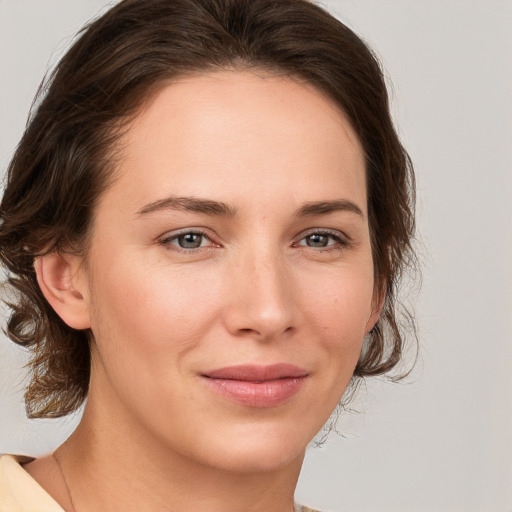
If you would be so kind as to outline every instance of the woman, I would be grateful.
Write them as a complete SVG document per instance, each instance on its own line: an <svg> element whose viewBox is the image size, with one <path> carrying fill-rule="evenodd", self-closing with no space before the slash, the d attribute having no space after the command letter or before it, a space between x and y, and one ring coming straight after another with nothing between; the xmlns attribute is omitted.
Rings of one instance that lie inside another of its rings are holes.
<svg viewBox="0 0 512 512"><path fill-rule="evenodd" d="M309 510L295 505L293 495L306 447L329 418L348 387L362 377L390 372L401 359L403 341L395 316L395 292L401 272L411 256L413 181L411 165L390 121L386 90L378 63L359 37L320 8L303 0L124 0L88 27L55 69L10 166L1 210L0 253L18 297L7 329L12 340L33 350L32 381L26 395L27 412L33 417L56 417L71 413L87 399L83 417L74 434L50 456L30 461L4 455L0 464L0 510L62 510L73 512L108 510L280 511Z"/></svg>

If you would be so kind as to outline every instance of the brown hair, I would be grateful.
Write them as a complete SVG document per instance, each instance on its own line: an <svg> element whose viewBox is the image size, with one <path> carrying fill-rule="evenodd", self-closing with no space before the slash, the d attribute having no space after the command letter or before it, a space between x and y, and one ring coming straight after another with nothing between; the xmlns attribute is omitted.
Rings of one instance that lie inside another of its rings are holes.
<svg viewBox="0 0 512 512"><path fill-rule="evenodd" d="M390 117L387 92L380 66L372 52L352 31L321 8L305 0L124 0L86 28L38 92L38 103L8 169L7 184L0 208L0 259L8 270L8 280L14 293L7 335L15 342L32 350L32 379L25 396L27 411L30 417L56 417L70 413L82 404L87 395L90 372L89 332L71 329L58 317L40 292L33 265L36 257L46 253L64 251L84 252L94 204L111 179L114 161L112 153L120 129L154 87L166 80L187 74L228 67L237 69L260 68L308 81L333 100L348 117L360 139L366 155L369 219L377 283L385 289L385 306L380 320L366 339L354 377L384 374L396 366L402 355L404 337L396 317L396 290L404 270L413 259L411 240L414 230L414 178L410 159L398 140Z"/></svg>

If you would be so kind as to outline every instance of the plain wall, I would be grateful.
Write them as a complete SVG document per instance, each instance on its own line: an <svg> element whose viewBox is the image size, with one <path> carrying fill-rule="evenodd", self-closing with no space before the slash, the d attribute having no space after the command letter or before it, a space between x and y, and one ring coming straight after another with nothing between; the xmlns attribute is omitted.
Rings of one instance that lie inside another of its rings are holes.
<svg viewBox="0 0 512 512"><path fill-rule="evenodd" d="M323 3L374 47L394 85L393 108L401 136L415 163L418 181L418 218L423 266L423 286L416 305L421 344L421 360L407 385L368 381L355 404L361 414L342 416L337 427L344 437L334 435L322 448L309 450L297 492L298 500L326 511L389 512L512 512L512 149L512 2L508 0L334 0ZM0 0L0 172L4 171L23 130L31 100L46 69L61 55L80 26L106 6L106 0ZM52 450L71 432L78 417L57 421L26 421L22 399L24 353L2 337L0 341L0 452L39 454Z"/></svg>

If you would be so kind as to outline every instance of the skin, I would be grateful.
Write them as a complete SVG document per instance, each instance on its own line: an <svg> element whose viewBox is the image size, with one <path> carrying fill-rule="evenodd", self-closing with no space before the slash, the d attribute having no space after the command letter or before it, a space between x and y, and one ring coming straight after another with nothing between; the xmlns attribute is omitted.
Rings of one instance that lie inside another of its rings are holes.
<svg viewBox="0 0 512 512"><path fill-rule="evenodd" d="M312 86L288 78L253 72L220 71L167 83L134 119L121 142L115 182L102 195L95 211L90 247L85 262L77 256L50 254L36 261L36 270L43 293L64 321L76 328L91 328L94 336L90 393L82 422L68 441L56 452L77 512L98 510L161 511L187 509L199 512L292 511L294 490L307 445L330 416L352 377L364 336L378 320L380 300L376 297L366 204L365 164L361 144L343 113ZM307 375L298 392L275 407L253 407L227 399L208 386L202 374L217 368L247 363L265 365L287 362L306 370ZM66 508L73 510L54 459L46 457L26 467ZM225 214L191 210L164 199L171 197L200 198L228 205ZM319 202L337 202L326 209L304 207ZM179 247L192 238L200 247ZM177 238L185 233L198 233L190 239Z"/></svg>

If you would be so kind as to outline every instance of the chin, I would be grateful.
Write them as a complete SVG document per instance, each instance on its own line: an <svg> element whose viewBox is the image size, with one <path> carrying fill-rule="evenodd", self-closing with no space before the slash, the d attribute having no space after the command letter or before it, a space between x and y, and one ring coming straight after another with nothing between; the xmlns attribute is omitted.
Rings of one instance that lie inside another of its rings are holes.
<svg viewBox="0 0 512 512"><path fill-rule="evenodd" d="M246 474L275 473L296 464L300 467L304 458L305 448L298 452L295 450L286 450L262 449L260 448L252 450L242 450L238 453L226 454L221 458L216 459L215 464L223 470L235 473Z"/></svg>
<svg viewBox="0 0 512 512"><path fill-rule="evenodd" d="M227 436L219 436L215 439L205 439L201 444L206 445L202 455L207 455L209 465L220 467L224 470L241 473L256 473L275 472L296 464L300 467L308 444L311 440L309 435L305 435L297 432L297 428L295 424L295 432L289 430L280 432L275 429L270 430L262 426L253 425L254 428L244 428L245 432L240 432Z"/></svg>

